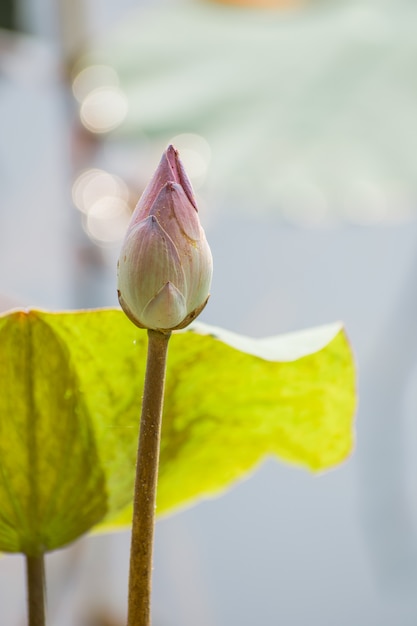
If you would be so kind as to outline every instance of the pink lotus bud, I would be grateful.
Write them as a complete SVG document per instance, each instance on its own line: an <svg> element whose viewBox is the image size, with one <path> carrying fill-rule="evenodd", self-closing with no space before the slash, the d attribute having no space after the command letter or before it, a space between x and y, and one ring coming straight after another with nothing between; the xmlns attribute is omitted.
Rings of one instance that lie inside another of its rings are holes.
<svg viewBox="0 0 417 626"><path fill-rule="evenodd" d="M118 294L120 304L127 316L139 327L165 331L184 328L201 312L208 300L212 274L212 256L198 217L197 208L191 185L186 175L176 150L170 145L163 155L155 174L145 190L134 212L123 243L118 264Z"/></svg>

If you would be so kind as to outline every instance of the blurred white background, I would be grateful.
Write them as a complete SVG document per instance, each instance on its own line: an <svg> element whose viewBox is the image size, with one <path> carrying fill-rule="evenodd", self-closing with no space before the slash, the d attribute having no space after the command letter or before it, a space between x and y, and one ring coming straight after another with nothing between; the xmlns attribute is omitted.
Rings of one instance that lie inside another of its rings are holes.
<svg viewBox="0 0 417 626"><path fill-rule="evenodd" d="M128 215L168 141L174 140L193 179L201 205L200 212L214 256L215 274L210 303L202 316L204 321L253 336L271 335L343 319L358 361L360 406L357 421L357 447L349 462L327 474L317 477L270 459L251 477L217 500L208 500L157 523L153 610L155 626L354 626L412 626L417 620L417 483L416 299L417 187L415 152L417 147L416 8L412 2L333 0L276 3L268 8L206 1L136 2L132 0L19 0L7 16L8 1L2 0L0 46L0 291L2 308L19 304L54 309L115 305L115 262ZM86 538L47 558L50 626L121 626L125 620L129 538L128 533ZM19 626L25 623L24 563L18 555L0 559L0 624Z"/></svg>

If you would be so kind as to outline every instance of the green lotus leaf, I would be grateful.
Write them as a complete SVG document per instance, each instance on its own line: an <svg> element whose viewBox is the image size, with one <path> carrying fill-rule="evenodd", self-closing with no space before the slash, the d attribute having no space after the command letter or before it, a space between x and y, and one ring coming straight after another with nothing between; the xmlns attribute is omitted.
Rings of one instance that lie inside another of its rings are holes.
<svg viewBox="0 0 417 626"><path fill-rule="evenodd" d="M0 317L0 550L34 555L60 547L94 527L104 530L130 524L136 450L148 335L131 324L120 310L104 309L57 313L15 311ZM352 449L355 400L355 373L350 347L340 324L257 341L202 324L195 324L190 331L174 333L170 341L158 489L158 514L164 514L220 492L248 473L269 455L318 472L333 467L345 459Z"/></svg>

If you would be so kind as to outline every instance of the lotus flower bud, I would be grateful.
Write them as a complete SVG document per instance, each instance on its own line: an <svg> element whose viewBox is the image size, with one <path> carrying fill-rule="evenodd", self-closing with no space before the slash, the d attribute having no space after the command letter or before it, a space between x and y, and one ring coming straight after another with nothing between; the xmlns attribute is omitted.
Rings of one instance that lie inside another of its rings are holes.
<svg viewBox="0 0 417 626"><path fill-rule="evenodd" d="M208 300L212 274L212 256L203 230L199 222L197 206L192 189L176 150L170 145L163 155L155 174L145 190L134 212L123 243L118 264L118 294L120 305L130 320L139 327L163 331L184 328L201 312Z"/></svg>

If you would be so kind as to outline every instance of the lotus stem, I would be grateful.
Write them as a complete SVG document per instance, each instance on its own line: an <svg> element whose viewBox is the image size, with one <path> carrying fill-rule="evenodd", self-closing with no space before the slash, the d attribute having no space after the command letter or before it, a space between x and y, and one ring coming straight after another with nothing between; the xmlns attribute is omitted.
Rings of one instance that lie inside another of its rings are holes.
<svg viewBox="0 0 417 626"><path fill-rule="evenodd" d="M148 351L141 417L137 458L131 543L128 604L128 626L150 626L150 619L152 564L155 511L163 403L167 353L170 334L148 329Z"/></svg>
<svg viewBox="0 0 417 626"><path fill-rule="evenodd" d="M45 626L45 579L44 554L34 557L30 556L26 556L27 596L28 594L28 626Z"/></svg>

